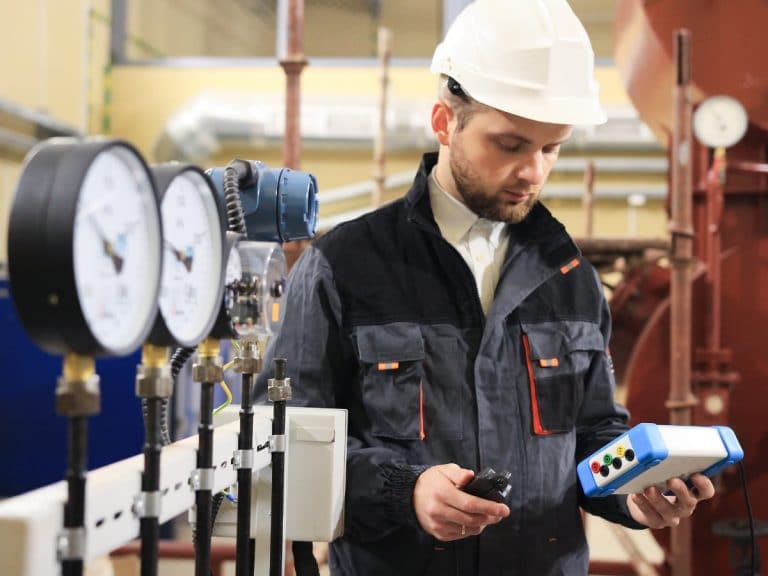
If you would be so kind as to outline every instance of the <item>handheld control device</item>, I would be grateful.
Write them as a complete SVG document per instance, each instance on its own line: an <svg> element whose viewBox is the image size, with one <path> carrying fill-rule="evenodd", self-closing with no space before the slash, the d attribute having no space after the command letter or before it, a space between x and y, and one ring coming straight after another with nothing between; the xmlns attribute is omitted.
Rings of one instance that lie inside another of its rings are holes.
<svg viewBox="0 0 768 576"><path fill-rule="evenodd" d="M507 472L496 473L492 468L487 468L475 476L471 482L462 488L463 491L478 497L495 501L500 503L505 500L511 489L509 481L511 477L511 473Z"/></svg>
<svg viewBox="0 0 768 576"><path fill-rule="evenodd" d="M654 485L664 490L667 479L678 477L687 480L694 472L712 476L728 466L743 459L744 453L732 429L724 426L711 427L660 425L644 423L634 427L579 463L577 468L579 479L586 495L590 497L599 497L614 494L626 494L642 492L646 488Z"/></svg>

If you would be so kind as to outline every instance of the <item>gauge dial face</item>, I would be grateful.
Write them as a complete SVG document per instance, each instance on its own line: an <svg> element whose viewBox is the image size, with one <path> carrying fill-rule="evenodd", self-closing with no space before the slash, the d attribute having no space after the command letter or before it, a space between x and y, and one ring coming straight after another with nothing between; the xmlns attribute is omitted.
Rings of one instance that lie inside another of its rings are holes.
<svg viewBox="0 0 768 576"><path fill-rule="evenodd" d="M696 110L693 119L693 129L697 138L705 145L713 148L733 146L742 139L748 127L748 115L740 102L729 96L720 95L711 97L702 102Z"/></svg>
<svg viewBox="0 0 768 576"><path fill-rule="evenodd" d="M169 331L178 340L189 345L200 342L204 339L212 321L220 306L220 286L222 267L222 239L220 218L211 188L203 176L195 171L187 170L175 177L163 196L161 208L164 239L164 255L159 307Z"/></svg>
<svg viewBox="0 0 768 576"><path fill-rule="evenodd" d="M150 178L140 159L127 149L114 146L98 154L87 170L78 199L74 226L73 255L76 288L83 315L93 335L102 346L113 353L126 353L138 346L154 318L161 257L161 233L155 194Z"/></svg>

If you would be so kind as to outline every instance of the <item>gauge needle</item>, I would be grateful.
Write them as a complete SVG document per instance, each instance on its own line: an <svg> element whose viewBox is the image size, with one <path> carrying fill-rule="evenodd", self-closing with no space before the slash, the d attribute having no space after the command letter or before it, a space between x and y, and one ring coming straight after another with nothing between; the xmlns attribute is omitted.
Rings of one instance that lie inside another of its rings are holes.
<svg viewBox="0 0 768 576"><path fill-rule="evenodd" d="M186 248L186 250L179 250L168 241L166 241L166 244L178 261L183 264L187 272L191 272L192 264L193 264L194 250L191 246Z"/></svg>
<svg viewBox="0 0 768 576"><path fill-rule="evenodd" d="M108 240L99 222L93 214L89 214L89 219L93 224L96 230L98 236L101 241L104 254L111 259L116 273L120 275L124 262L123 254L117 252L113 243ZM124 248L125 238L124 234L120 234L118 237L118 247L122 244ZM121 252L125 250L120 250Z"/></svg>

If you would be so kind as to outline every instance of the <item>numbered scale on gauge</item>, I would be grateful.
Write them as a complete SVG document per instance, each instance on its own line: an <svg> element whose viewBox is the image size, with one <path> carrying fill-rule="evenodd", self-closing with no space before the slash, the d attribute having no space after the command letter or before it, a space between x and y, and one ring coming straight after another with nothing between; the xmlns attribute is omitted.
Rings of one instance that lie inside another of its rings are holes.
<svg viewBox="0 0 768 576"><path fill-rule="evenodd" d="M225 260L224 255L224 208L208 177L197 166L166 164L152 168L159 189L164 239L163 267L159 303L160 314L149 340L157 344L184 346L196 345L208 336L221 306Z"/></svg>
<svg viewBox="0 0 768 576"><path fill-rule="evenodd" d="M82 141L63 138L50 140L30 153L24 166L11 214L8 249L11 291L24 327L39 346L52 353L74 352L85 355L125 355L138 347L147 335L156 314L161 265L161 223L154 183L146 165L137 151L127 143L107 140Z"/></svg>

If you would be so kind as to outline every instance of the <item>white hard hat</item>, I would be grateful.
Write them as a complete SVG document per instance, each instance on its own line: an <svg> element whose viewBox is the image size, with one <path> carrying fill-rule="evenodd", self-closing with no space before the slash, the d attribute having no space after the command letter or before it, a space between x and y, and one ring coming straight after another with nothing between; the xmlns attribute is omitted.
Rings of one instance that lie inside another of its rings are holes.
<svg viewBox="0 0 768 576"><path fill-rule="evenodd" d="M489 106L515 115L542 122L573 125L592 125L605 123L606 117L599 101L599 87L594 77L594 54L586 31L565 0L475 0L458 15L441 43L436 47L431 66L432 72L446 75L454 79L474 99Z"/></svg>

